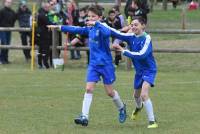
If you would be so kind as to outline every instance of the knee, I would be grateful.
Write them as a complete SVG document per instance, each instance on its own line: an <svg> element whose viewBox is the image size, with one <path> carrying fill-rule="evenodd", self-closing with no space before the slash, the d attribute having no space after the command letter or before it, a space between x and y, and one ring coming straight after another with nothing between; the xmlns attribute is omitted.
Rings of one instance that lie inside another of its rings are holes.
<svg viewBox="0 0 200 134"><path fill-rule="evenodd" d="M93 93L93 88L88 87L87 89L86 87L86 92L89 93Z"/></svg>
<svg viewBox="0 0 200 134"><path fill-rule="evenodd" d="M136 98L140 98L140 95L136 94L133 94L133 97Z"/></svg>
<svg viewBox="0 0 200 134"><path fill-rule="evenodd" d="M149 97L148 94L142 93L141 95L142 101L146 101Z"/></svg>
<svg viewBox="0 0 200 134"><path fill-rule="evenodd" d="M107 91L107 95L110 97L113 97L115 93L113 92L115 91Z"/></svg>

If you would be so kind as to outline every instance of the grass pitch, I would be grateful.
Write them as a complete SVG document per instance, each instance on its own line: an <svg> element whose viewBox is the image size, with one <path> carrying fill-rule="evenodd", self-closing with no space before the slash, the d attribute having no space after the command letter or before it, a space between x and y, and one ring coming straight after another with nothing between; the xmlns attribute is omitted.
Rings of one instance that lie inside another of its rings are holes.
<svg viewBox="0 0 200 134"><path fill-rule="evenodd" d="M159 129L147 129L147 119L144 109L142 112L139 120L135 122L130 120L128 116L126 123L122 124L118 123L118 113L111 99L106 96L101 82L98 84L94 93L94 97L90 112L90 116L89 127L76 126L72 120L80 113L85 86L85 78L86 68L78 61L73 61L75 64L73 68L71 62L66 66L65 71L49 69L51 70L36 70L31 72L29 68L29 64L18 64L23 62L21 61L16 61L9 65L0 65L0 133L3 134L83 134L109 134L113 133L118 134L188 134L190 133L195 134L199 133L200 127L199 104L200 88L199 90L200 82L199 63L194 61L199 59L199 54L155 54L158 64L159 69L155 87L150 92L154 106L154 110L159 124ZM132 71L128 72L123 69L123 64L121 67L116 70L117 80L115 84L116 88L127 105L127 110L129 117L135 105L132 100L132 81L134 72ZM192 63L190 59L194 59Z"/></svg>
<svg viewBox="0 0 200 134"><path fill-rule="evenodd" d="M76 126L72 120L80 113L85 86L85 81L86 65L85 61L72 61L68 60L66 67L64 71L58 70L40 70L30 71L30 63L24 63L24 58L21 51L10 51L10 59L13 64L5 65L0 65L0 134L113 134L199 134L200 128L199 104L200 88L200 74L199 70L200 66L200 54L155 54L158 65L158 74L155 87L151 90L150 95L154 105L154 109L159 125L159 129L147 129L147 119L144 109L142 112L140 118L136 123L128 119L123 125L118 122L118 113L111 99L105 95L103 88L102 83L98 84L94 93L94 97L90 112L90 121L88 127ZM188 48L199 49L199 35L152 35L154 48ZM166 29L181 28L180 8L176 10L165 12L156 9L153 13L149 14L149 29L155 29L161 28ZM132 87L133 71L128 72L124 70L123 62L116 71L117 79L115 86L116 88L127 105L127 112L129 117L135 106L132 100ZM186 13L187 20L186 29L192 29L199 28L199 10ZM13 44L20 44L18 33L14 33Z"/></svg>

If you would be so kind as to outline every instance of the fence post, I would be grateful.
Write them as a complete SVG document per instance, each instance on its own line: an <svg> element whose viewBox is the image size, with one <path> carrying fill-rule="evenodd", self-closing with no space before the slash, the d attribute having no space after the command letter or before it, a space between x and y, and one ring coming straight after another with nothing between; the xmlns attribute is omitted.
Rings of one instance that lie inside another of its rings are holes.
<svg viewBox="0 0 200 134"><path fill-rule="evenodd" d="M181 19L182 23L181 21L182 26L181 27L183 30L186 29L186 8L184 7L183 6L181 14L181 17L182 21Z"/></svg>
<svg viewBox="0 0 200 134"><path fill-rule="evenodd" d="M52 32L52 58L54 59L59 57L59 56L58 52L57 47L59 43L59 31L55 29L53 29Z"/></svg>

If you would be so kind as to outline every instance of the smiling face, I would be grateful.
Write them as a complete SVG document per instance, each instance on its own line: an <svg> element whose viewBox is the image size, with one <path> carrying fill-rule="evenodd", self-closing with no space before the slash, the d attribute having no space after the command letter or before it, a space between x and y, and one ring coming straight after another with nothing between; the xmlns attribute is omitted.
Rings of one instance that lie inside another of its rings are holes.
<svg viewBox="0 0 200 134"><path fill-rule="evenodd" d="M139 35L143 33L145 28L145 24L144 24L138 21L140 20L136 19L132 21L131 24L131 28L133 32L137 35Z"/></svg>
<svg viewBox="0 0 200 134"><path fill-rule="evenodd" d="M91 21L98 21L102 18L101 17L94 13L95 12L89 11L88 14L88 20Z"/></svg>

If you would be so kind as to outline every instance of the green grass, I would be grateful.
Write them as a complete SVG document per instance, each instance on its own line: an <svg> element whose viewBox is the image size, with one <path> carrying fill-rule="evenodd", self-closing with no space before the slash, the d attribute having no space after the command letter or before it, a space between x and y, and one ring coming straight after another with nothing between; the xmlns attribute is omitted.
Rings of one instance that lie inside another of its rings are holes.
<svg viewBox="0 0 200 134"><path fill-rule="evenodd" d="M68 61L65 71L57 70L40 70L30 71L29 64L25 64L20 55L12 64L0 66L0 117L1 121L0 126L0 134L76 134L80 133L85 134L108 134L112 133L121 134L129 134L133 133L140 134L186 134L190 133L197 134L200 127L199 125L200 121L199 110L200 110L198 102L200 93L199 91L200 81L199 69L200 65L199 61L199 54L155 54L158 64L159 69L155 88L152 89L150 93L153 101L155 113L159 123L159 128L152 130L146 129L147 125L147 121L145 111L142 112L140 120L134 122L129 119L123 124L118 123L117 117L118 113L110 98L105 95L102 83L97 84L91 109L89 126L87 127L76 126L72 120L80 113L85 85L85 74L86 72L85 61ZM117 78L115 86L121 95L122 99L126 102L127 106L128 115L130 115L135 105L132 101L132 82L134 71L126 72L122 63L121 66L116 70Z"/></svg>
<svg viewBox="0 0 200 134"><path fill-rule="evenodd" d="M200 54L166 54L156 53L155 55L158 65L158 72L155 89L154 87L150 93L153 101L155 114L159 123L159 128L152 130L146 129L147 125L147 121L145 111L142 112L140 120L134 122L129 119L123 124L118 123L117 112L110 98L105 95L102 83L97 84L91 109L89 127L76 126L72 120L80 113L85 85L86 59L75 61L68 60L65 71L57 70L40 70L30 71L30 63L25 63L22 51L15 51L11 50L9 54L12 64L6 65L0 65L0 134L89 134L109 134L113 133L118 134L189 134L198 134L200 129L199 103L200 89L200 75L199 71L200 65ZM151 34L155 48L199 48L198 41L199 35L165 35ZM160 28L166 29L180 28L180 18L181 8L174 10L163 11L157 6L154 12L149 15L149 29ZM134 71L127 72L125 69L125 64L121 63L119 68L116 70L117 80L115 84L116 88L127 105L128 114L130 115L135 105L132 101L132 82ZM199 28L199 20L200 10L191 12L187 12L187 28ZM20 44L18 33L14 33L12 44ZM179 44L178 40L186 43L184 45Z"/></svg>

